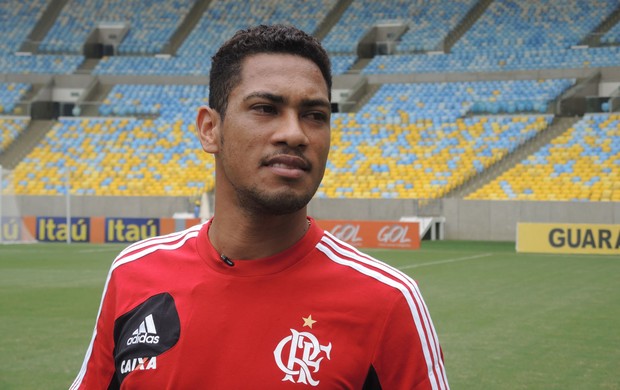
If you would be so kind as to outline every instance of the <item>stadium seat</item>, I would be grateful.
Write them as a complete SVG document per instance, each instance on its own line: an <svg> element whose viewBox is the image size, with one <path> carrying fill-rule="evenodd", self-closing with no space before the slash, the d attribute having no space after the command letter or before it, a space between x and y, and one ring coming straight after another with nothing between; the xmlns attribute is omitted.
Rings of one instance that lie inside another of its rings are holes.
<svg viewBox="0 0 620 390"><path fill-rule="evenodd" d="M523 85L531 86L532 96L540 95L540 99L550 99L574 81L535 81L523 84L508 81L498 82L429 83L425 84L390 84L382 86L359 113L334 114L331 160L326 170L325 179L318 192L318 197L371 198L438 198L483 170L547 127L552 119L551 115L507 115L463 117L475 100L500 96L493 91L505 91L506 97L523 96Z"/></svg>
<svg viewBox="0 0 620 390"><path fill-rule="evenodd" d="M309 32L314 32L322 21L336 4L336 0L320 0L306 1L302 0L249 2L240 0L212 1L200 20L172 58L159 58L140 56L119 56L107 58L96 67L94 73L99 75L108 74L126 74L187 75L197 75L208 76L210 69L210 61L216 50L224 41L238 30L254 24L265 23L284 23L293 24ZM344 65L347 70L349 65Z"/></svg>
<svg viewBox="0 0 620 390"><path fill-rule="evenodd" d="M0 42L0 55L9 55L18 51L45 10L49 0L34 0L26 2L12 2L6 1L0 2L0 34L3 38Z"/></svg>
<svg viewBox="0 0 620 390"><path fill-rule="evenodd" d="M620 186L616 185L620 176L620 114L589 114L571 128L538 151L524 160L492 182L467 197L468 199L521 200L607 201L617 201L620 197Z"/></svg>
<svg viewBox="0 0 620 390"><path fill-rule="evenodd" d="M0 44L0 74L26 76L30 74L70 74L89 71L81 68L84 41L98 22L128 21L132 27L114 56L102 58L91 74L95 76L155 76L151 80L172 80L177 76L208 76L211 58L218 46L236 30L258 23L291 23L311 33L322 31L335 76L346 74L357 61L357 45L370 26L393 21L407 25L407 31L396 41L395 54L375 56L361 72L374 82L388 80L357 113L334 113L332 149L324 180L316 196L338 198L439 198L486 169L548 127L552 119L550 103L577 82L575 78L561 78L564 69L619 67L618 24L601 37L602 47L575 47L617 8L616 0L554 2L529 0L494 0L445 54L423 52L441 50L446 37L478 3L474 0L389 2L355 1L329 27L325 19L343 3L333 0L271 0L260 2L222 0L212 1L172 57L156 56L168 42L197 0L107 2L103 0L68 0L38 48L49 54L16 55L52 2L48 0L0 4L0 29L5 39ZM200 85L175 85L173 80L169 85L116 85L98 108L100 117L61 118L51 132L16 168L17 187L21 194L61 194L66 188L63 181L69 171L75 194L110 195L168 195L191 196L212 187L213 161L201 153L193 132L195 108L207 103L208 87ZM521 163L521 170L501 178L470 196L476 199L558 199L601 201L618 199L617 170L618 161L617 126L610 102L600 105L609 117L589 115L572 130ZM463 79L475 79L491 72L505 72L502 76L519 72L516 80L409 83L394 81L416 74L479 73ZM20 115L23 104L17 104L31 84L0 83L0 115ZM1 118L3 151L28 124L18 117ZM557 70L555 78L517 80L540 70Z"/></svg>
<svg viewBox="0 0 620 390"><path fill-rule="evenodd" d="M442 3L421 1L395 2L388 7L383 3L369 0L354 1L347 9L335 27L329 32L324 41L324 45L329 52L335 54L357 54L357 46L370 27L382 22L399 22L408 26L408 30L400 39L396 49L400 52L405 52L431 50L436 50L447 33L455 27L476 2L471 0L462 0Z"/></svg>
<svg viewBox="0 0 620 390"><path fill-rule="evenodd" d="M617 8L617 2L613 0L605 0L594 2L575 0L568 0L561 2L557 2L530 0L496 0L489 4L485 12L454 46L452 51L471 51L472 48L509 51L532 48L540 50L561 48L565 49L577 44L601 23L609 15Z"/></svg>
<svg viewBox="0 0 620 390"><path fill-rule="evenodd" d="M30 122L30 117L12 117L10 118L0 117L0 154L7 150L15 139L26 129Z"/></svg>
<svg viewBox="0 0 620 390"><path fill-rule="evenodd" d="M0 114L4 115L13 114L18 114L16 115L25 114L22 112L15 112L20 110L17 106L19 102L31 88L31 84L21 83L0 83Z"/></svg>
<svg viewBox="0 0 620 390"><path fill-rule="evenodd" d="M164 47L178 26L189 11L195 0L176 0L172 1L142 0L129 0L121 2L108 2L101 0L89 0L83 1L69 0L63 8L56 20L45 37L39 48L42 52L53 53L80 54L83 46L89 36L101 22L128 22L129 30L118 49L120 54L132 53L141 55L159 53Z"/></svg>
<svg viewBox="0 0 620 390"><path fill-rule="evenodd" d="M62 118L40 145L31 152L15 169L17 193L34 193L44 195L64 193L66 172L70 172L73 193L95 195L151 195L194 196L213 186L213 162L201 152L195 133L195 108L206 103L209 88L199 85L117 85L110 92L101 110L102 114L115 115L109 118ZM46 184L35 188L28 184L33 177Z"/></svg>
<svg viewBox="0 0 620 390"><path fill-rule="evenodd" d="M620 43L620 23L616 23L613 27L608 30L600 39L602 43L611 45L618 44Z"/></svg>

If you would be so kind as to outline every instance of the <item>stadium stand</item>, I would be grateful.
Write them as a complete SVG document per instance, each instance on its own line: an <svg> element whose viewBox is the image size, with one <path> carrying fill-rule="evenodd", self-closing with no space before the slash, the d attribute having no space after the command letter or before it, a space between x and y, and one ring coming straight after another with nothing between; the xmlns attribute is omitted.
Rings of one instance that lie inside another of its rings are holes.
<svg viewBox="0 0 620 390"><path fill-rule="evenodd" d="M28 92L31 86L25 83L0 83L0 116L0 132L0 154L6 150L28 125L30 121L30 117L16 117L7 115L23 115L21 108L17 106L22 97Z"/></svg>
<svg viewBox="0 0 620 390"><path fill-rule="evenodd" d="M367 108L371 107L382 114L391 115L401 111L406 111L414 119L424 119L436 117L442 117L453 120L470 112L477 113L483 112L495 114L499 113L532 112L545 112L549 102L575 83L575 79L551 79L547 80L525 80L491 81L442 83L422 83L406 85L400 84L392 84L386 85L379 90L369 102Z"/></svg>
<svg viewBox="0 0 620 390"><path fill-rule="evenodd" d="M202 85L151 85L119 84L114 86L100 107L99 112L105 116L113 115L118 116L158 116L164 119L172 120L180 117L190 122L194 121L195 108L208 103L208 86Z"/></svg>
<svg viewBox="0 0 620 390"><path fill-rule="evenodd" d="M469 112L489 112L544 111L546 104L575 82L569 79L541 81L507 81L413 84L391 84L383 86L358 114L335 115L335 124L347 123L346 128L336 126L335 132L344 140L334 143L333 161L318 196L337 197L380 197L387 198L418 197L437 198L530 138L549 124L550 116L480 117L460 119ZM63 168L71 160L77 170L74 174L85 193L161 195L172 192L190 197L203 187L189 179L177 188L118 184L113 177L90 190L93 181L79 176L86 172L97 177L107 171L105 165L111 161L120 161L115 176L156 180L166 176L162 172L186 170L187 166L175 164L174 155L187 153L191 161L198 163L197 149L177 142L155 143L155 137L164 137L166 123L174 123L181 139L192 139L193 117L194 108L207 103L208 88L204 86L144 85L115 85L100 108L100 114L133 117L123 121L95 119L83 119L80 125L88 127L88 137L78 131L74 121L62 121L48 145L69 143L72 157L67 160L67 150L50 147L36 150L36 154L28 156L20 170L39 165L44 161L54 162L42 175L52 182L63 183ZM25 180L16 187L18 191L63 191L64 185L27 188ZM98 133L110 147L96 147L96 159L89 145L97 139L92 136ZM149 158L149 164L120 158L119 152ZM372 188L347 187L347 177L355 183L362 176ZM151 116L157 119L141 120L135 116ZM530 96L531 100L523 101L521 96ZM134 175L137 169L143 174ZM462 158L467 164L458 163ZM147 164L150 170L144 173Z"/></svg>
<svg viewBox="0 0 620 390"><path fill-rule="evenodd" d="M446 54L420 54L382 55L376 56L361 72L366 75L379 74L402 74L425 73L460 72L491 72L548 69L563 69L609 67L617 66L620 62L620 46L611 47L536 49L501 49L488 51L482 50L463 51Z"/></svg>
<svg viewBox="0 0 620 390"><path fill-rule="evenodd" d="M521 200L609 201L620 201L620 114L588 114L574 126L535 153L524 160L492 182L470 195L466 199Z"/></svg>
<svg viewBox="0 0 620 390"><path fill-rule="evenodd" d="M74 56L58 55L29 55L25 56L17 55L8 55L0 57L0 72L5 73L28 74L36 73L41 74L71 74L77 70L84 60L84 57L79 55Z"/></svg>
<svg viewBox="0 0 620 390"><path fill-rule="evenodd" d="M442 41L448 34L452 30L458 25L466 14L476 3L476 1L468 0L461 0L446 3L419 1L417 3L419 7L414 13L412 20L407 23L409 29L400 39L400 41L396 48L397 52L404 53L418 51L431 51L440 49Z"/></svg>
<svg viewBox="0 0 620 390"><path fill-rule="evenodd" d="M128 24L130 28L125 38L118 49L121 54L128 53L151 54L160 52L191 7L195 0L177 0L171 1L141 0L110 1L106 0L69 0L66 4L39 48L42 52L55 53L80 54L88 37L95 29L99 23L123 22Z"/></svg>
<svg viewBox="0 0 620 390"><path fill-rule="evenodd" d="M14 113L17 104L24 96L29 90L31 86L25 83L0 83L0 114L9 114ZM20 114L19 112L15 112L16 114Z"/></svg>
<svg viewBox="0 0 620 390"><path fill-rule="evenodd" d="M83 60L83 56L29 55L33 53L16 54L27 40L30 33L49 4L50 0L34 0L26 2L16 2L8 1L0 2L0 33L3 39L0 43L0 74L7 74L14 73L19 74L38 73L69 74L74 72Z"/></svg>
<svg viewBox="0 0 620 390"><path fill-rule="evenodd" d="M461 119L451 122L435 122L431 120L412 122L405 120L399 123L362 125L356 120L360 118L354 115L337 115L334 124L334 144L323 184L317 193L317 197L340 198L403 198L428 199L439 198L472 176L486 168L522 143L547 127L552 119L550 115L485 116Z"/></svg>
<svg viewBox="0 0 620 390"><path fill-rule="evenodd" d="M357 52L357 44L367 32L369 27L378 23L393 22L397 21L407 25L409 29L402 37L398 47L398 51L434 50L449 31L454 28L465 14L476 2L471 0L463 0L446 3L422 1L400 1L392 2L390 7L386 7L384 3L369 0L352 2L336 27L329 32L324 41L325 48L331 53L349 54Z"/></svg>
<svg viewBox="0 0 620 390"><path fill-rule="evenodd" d="M560 48L569 48L578 43L618 6L617 0L600 0L592 1L570 0L559 2L547 0L495 0L489 6L486 11L452 48L453 52L470 51L474 48L485 50L508 49L512 51L521 49L534 48L538 50L546 50Z"/></svg>
<svg viewBox="0 0 620 390"><path fill-rule="evenodd" d="M471 111L515 112L518 107L530 112L544 106L572 84L575 80L549 80L545 81L509 81L411 84L388 84L383 86L357 114L335 114L332 154L324 182L319 190L318 197L387 198L438 198L515 149L551 123L552 115L483 116L465 117ZM523 102L521 96L531 96L531 101Z"/></svg>
<svg viewBox="0 0 620 390"><path fill-rule="evenodd" d="M17 194L34 194L45 195L64 194L66 190L66 177L70 174L71 192L77 195L139 195L194 196L201 193L210 181L209 168L205 168L205 157L201 154L191 126L179 119L174 121L157 119L115 118L105 118L82 120L62 117L40 146L23 160L15 171L15 190Z"/></svg>
<svg viewBox="0 0 620 390"><path fill-rule="evenodd" d="M601 37L601 42L608 44L620 44L620 24L616 24L608 31Z"/></svg>
<svg viewBox="0 0 620 390"><path fill-rule="evenodd" d="M347 73L351 68L357 60L357 55L330 55L332 63L332 75L341 75Z"/></svg>
<svg viewBox="0 0 620 390"><path fill-rule="evenodd" d="M26 116L20 116L25 114L19 106L19 102L31 88L31 85L26 83L8 83L0 82L0 155L11 146L14 141L26 128L30 122L30 117Z"/></svg>
<svg viewBox="0 0 620 390"><path fill-rule="evenodd" d="M206 104L208 87L196 85L116 85L110 92L100 108L101 114L112 116L95 118L61 118L39 147L35 149L21 162L16 170L15 192L19 194L39 194L44 195L64 193L67 171L70 172L74 193L85 195L160 195L194 196L213 185L211 178L213 170L212 163L206 163L195 135L194 114L196 107Z"/></svg>
<svg viewBox="0 0 620 390"><path fill-rule="evenodd" d="M579 42L603 20L619 6L614 0L586 1L571 0L566 2L534 1L494 0L477 21L451 48L449 53L416 55L409 54L376 56L364 70L363 74L406 74L410 73L471 72L546 69L565 69L569 68L617 66L620 61L620 47L579 47Z"/></svg>
<svg viewBox="0 0 620 390"><path fill-rule="evenodd" d="M320 22L335 4L336 0L317 0L311 1L297 0L284 2L275 0L258 2L249 2L241 0L212 1L206 11L194 29L180 47L174 57L168 58L131 57L123 56L104 58L93 72L98 75L111 74L137 74L176 75L199 75L208 76L210 69L210 58L221 44L236 31L247 26L260 23L289 23L311 32L316 30Z"/></svg>
<svg viewBox="0 0 620 390"><path fill-rule="evenodd" d="M159 195L192 196L212 188L213 161L201 152L193 133L195 108L207 102L208 86L176 81L176 76L203 78L209 74L210 58L223 40L239 29L259 23L290 23L319 34L332 59L335 76L352 73L373 83L351 112L333 114L332 156L317 196L325 198L441 198L549 130L559 114L559 96L584 81L563 71L619 68L618 22L610 26L601 37L602 47L588 46L581 43L619 8L616 0L520 1L515 0L403 1L271 0L258 3L238 0L211 0L171 55L160 56L199 0L141 1L68 0L45 34L37 52L16 54L41 21L52 0L37 0L26 3L0 3L0 30L5 38L0 44L0 75L47 75L85 73L83 47L86 39L100 22L126 22L131 27L114 55L97 60L89 75L111 83L95 109L78 118L60 117L45 137L13 170L18 194L49 195L65 193L64 183L69 171L75 195ZM495 181L472 193L468 199L520 199L617 200L618 131L617 104L609 94L601 96L598 106L609 114L588 114L569 131L542 148ZM384 23L401 23L407 30L397 38L394 53L359 58L359 42L373 26ZM0 83L0 115L18 115L16 104L33 84L19 82ZM30 122L27 118L1 117L2 153ZM474 81L436 82L447 74ZM423 83L410 83L411 76L435 74ZM532 183L566 183L571 186L536 186ZM567 161L567 151L583 153ZM143 81L131 81L125 76L139 76ZM617 97L618 86L608 86ZM447 37L455 40L447 46Z"/></svg>
<svg viewBox="0 0 620 390"><path fill-rule="evenodd" d="M314 32L320 23L337 2L333 0L314 0L310 1L298 0L282 1L272 0L257 2L251 2L240 0L213 1L194 30L179 49L178 55L184 57L190 57L198 54L210 58L221 44L237 30L252 25L263 23L285 23L294 24L305 31Z"/></svg>
<svg viewBox="0 0 620 390"><path fill-rule="evenodd" d="M23 132L30 122L30 118L28 117L10 118L0 117L0 154L9 147L14 140Z"/></svg>
<svg viewBox="0 0 620 390"><path fill-rule="evenodd" d="M0 55L11 54L19 50L24 41L27 39L30 32L34 27L41 16L49 0L33 0L26 2L12 2L6 1L0 2L0 33L3 39L0 42Z"/></svg>

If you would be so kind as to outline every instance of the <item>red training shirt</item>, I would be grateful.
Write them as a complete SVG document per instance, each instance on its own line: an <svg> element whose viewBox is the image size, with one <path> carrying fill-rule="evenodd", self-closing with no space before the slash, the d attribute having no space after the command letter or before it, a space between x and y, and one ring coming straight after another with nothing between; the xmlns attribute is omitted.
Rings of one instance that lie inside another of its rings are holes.
<svg viewBox="0 0 620 390"><path fill-rule="evenodd" d="M93 336L82 367L70 389L391 389L449 389L442 354L430 316L415 282L401 272L361 252L322 230L311 218L311 225L304 237L289 249L268 258L235 261L233 266L227 265L211 245L207 233L210 222L179 232L149 239L130 245L114 260L107 278Z"/></svg>

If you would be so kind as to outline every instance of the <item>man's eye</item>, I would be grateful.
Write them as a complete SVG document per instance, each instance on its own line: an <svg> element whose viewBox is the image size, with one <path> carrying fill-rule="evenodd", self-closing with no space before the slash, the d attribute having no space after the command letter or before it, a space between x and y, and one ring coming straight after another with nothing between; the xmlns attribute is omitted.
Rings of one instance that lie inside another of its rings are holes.
<svg viewBox="0 0 620 390"><path fill-rule="evenodd" d="M328 119L328 115L322 112L311 112L306 115L310 118L310 119L321 122L326 122Z"/></svg>
<svg viewBox="0 0 620 390"><path fill-rule="evenodd" d="M273 114L277 112L275 107L274 107L270 105L255 105L254 107L253 105L253 110L257 111L261 113L269 114Z"/></svg>

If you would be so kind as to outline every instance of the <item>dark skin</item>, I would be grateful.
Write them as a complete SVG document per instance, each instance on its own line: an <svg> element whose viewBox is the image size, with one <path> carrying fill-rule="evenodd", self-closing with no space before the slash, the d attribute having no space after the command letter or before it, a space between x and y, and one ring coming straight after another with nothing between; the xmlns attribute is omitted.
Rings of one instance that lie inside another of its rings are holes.
<svg viewBox="0 0 620 390"><path fill-rule="evenodd" d="M236 260L247 260L267 257L283 251L297 242L307 230L307 205L322 180L330 146L330 105L327 85L318 67L310 60L290 54L261 53L249 56L242 62L241 81L230 92L224 121L219 113L208 107L200 107L197 118L197 128L203 151L214 155L216 164L214 217L209 232L209 238L218 252Z"/></svg>

